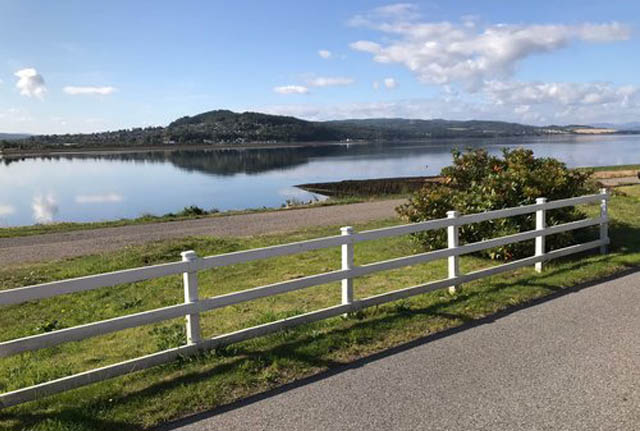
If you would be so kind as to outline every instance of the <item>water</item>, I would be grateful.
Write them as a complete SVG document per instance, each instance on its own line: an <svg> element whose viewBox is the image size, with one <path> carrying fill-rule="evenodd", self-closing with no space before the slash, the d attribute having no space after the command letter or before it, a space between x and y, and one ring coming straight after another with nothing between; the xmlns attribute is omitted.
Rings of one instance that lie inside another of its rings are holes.
<svg viewBox="0 0 640 431"><path fill-rule="evenodd" d="M296 148L220 150L180 150L168 152L152 152L99 156L66 156L0 161L0 226L13 226L56 221L96 221L136 217L146 213L159 215L178 211L187 205L196 205L206 209L216 208L222 210L268 207L278 207L288 199L309 200L315 196L293 186L303 183L402 176L437 175L442 167L451 163L451 148L483 147L496 154L503 148L521 146L532 149L537 156L552 156L564 161L569 167L640 163L640 135L625 136L566 136L562 137L440 141L337 145Z"/></svg>

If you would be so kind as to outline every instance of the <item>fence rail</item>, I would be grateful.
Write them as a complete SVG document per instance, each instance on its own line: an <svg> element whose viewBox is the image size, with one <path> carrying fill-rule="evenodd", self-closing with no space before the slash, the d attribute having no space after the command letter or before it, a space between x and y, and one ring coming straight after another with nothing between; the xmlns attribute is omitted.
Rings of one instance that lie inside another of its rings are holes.
<svg viewBox="0 0 640 431"><path fill-rule="evenodd" d="M461 216L455 211L448 212L448 218L355 233L351 227L342 227L340 235L281 245L200 258L192 251L182 252L182 261L83 277L0 291L0 306L12 305L46 298L179 274L183 274L184 303L36 335L0 342L0 358L122 330L185 316L186 322L187 344L182 346L1 394L0 408L7 407L172 361L179 357L192 355L200 351L249 339L290 327L360 310L369 307L444 288L454 292L464 283L533 264L537 271L542 271L543 263L552 259L597 248L605 254L609 245L607 203L610 195L603 188L599 194L547 202L544 198L537 199L536 204ZM341 269L208 298L198 298L198 271L338 246L342 249ZM203 340L200 331L200 313L218 308L341 280L342 304L249 328ZM448 248L358 266L354 265L354 243L433 230L447 228ZM444 259L448 260L448 278L360 299L354 299L353 279L368 274ZM463 225L532 213L536 213L536 229L480 242L459 245L458 228ZM530 257L464 274L460 273L458 258L462 255L535 238L535 254ZM554 209L595 202L600 202L600 216L550 227L546 226L546 211ZM546 252L545 237L559 233L599 225L599 240Z"/></svg>

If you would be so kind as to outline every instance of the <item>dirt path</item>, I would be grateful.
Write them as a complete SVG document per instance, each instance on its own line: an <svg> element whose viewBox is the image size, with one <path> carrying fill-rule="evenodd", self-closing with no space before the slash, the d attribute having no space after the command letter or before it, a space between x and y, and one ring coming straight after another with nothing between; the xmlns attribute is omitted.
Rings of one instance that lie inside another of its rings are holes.
<svg viewBox="0 0 640 431"><path fill-rule="evenodd" d="M605 179L599 179L598 181L604 185L604 186L611 187L630 184L640 184L640 179L636 176L629 176L625 177L620 177Z"/></svg>
<svg viewBox="0 0 640 431"><path fill-rule="evenodd" d="M49 234L35 236L11 238L0 238L0 264L45 261L116 250L128 245L141 244L152 241L197 236L244 236L295 231L307 227L358 223L396 216L395 209L404 200L386 200L381 201L272 212L227 216L193 220L157 223Z"/></svg>

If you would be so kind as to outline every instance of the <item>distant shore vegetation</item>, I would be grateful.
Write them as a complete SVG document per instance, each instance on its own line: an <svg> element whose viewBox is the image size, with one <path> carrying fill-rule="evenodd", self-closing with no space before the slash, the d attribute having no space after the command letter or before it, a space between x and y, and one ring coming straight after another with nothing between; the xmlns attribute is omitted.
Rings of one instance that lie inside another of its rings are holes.
<svg viewBox="0 0 640 431"><path fill-rule="evenodd" d="M165 127L136 128L113 131L78 134L57 134L28 136L22 135L0 136L0 150L6 153L39 150L70 150L86 148L115 148L198 145L244 145L252 143L270 144L281 142L334 142L460 138L480 138L553 135L562 134L600 134L623 133L614 129L593 127L580 125L539 127L499 121L454 121L438 119L420 120L394 118L323 121L309 121L291 117L252 112L236 113L226 110L215 110L192 116L186 116L176 120Z"/></svg>

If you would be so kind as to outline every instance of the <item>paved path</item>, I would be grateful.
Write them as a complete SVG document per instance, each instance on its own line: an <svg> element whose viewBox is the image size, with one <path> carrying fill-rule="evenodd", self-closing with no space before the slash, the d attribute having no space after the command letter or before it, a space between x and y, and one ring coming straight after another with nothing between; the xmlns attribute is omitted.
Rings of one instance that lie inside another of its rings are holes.
<svg viewBox="0 0 640 431"><path fill-rule="evenodd" d="M605 186L610 186L608 187L615 186L633 184L640 184L640 179L636 176L621 177L606 179L597 180Z"/></svg>
<svg viewBox="0 0 640 431"><path fill-rule="evenodd" d="M0 264L6 263L45 261L120 249L125 246L159 240L192 236L245 236L293 231L308 227L358 223L387 218L396 216L395 208L405 200L385 200L345 205L340 205L280 211L216 217L201 219L136 225L40 235L27 237L9 238L0 238Z"/></svg>
<svg viewBox="0 0 640 431"><path fill-rule="evenodd" d="M364 361L339 373L265 397L228 408L223 412L173 424L169 429L185 431L204 430L415 430L639 430L640 424L640 272L569 293L464 330L452 331L446 336L436 336L375 360Z"/></svg>

